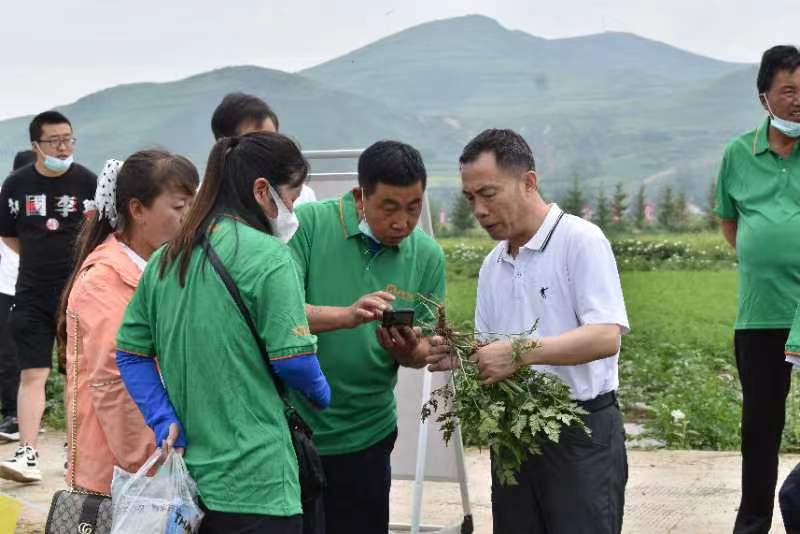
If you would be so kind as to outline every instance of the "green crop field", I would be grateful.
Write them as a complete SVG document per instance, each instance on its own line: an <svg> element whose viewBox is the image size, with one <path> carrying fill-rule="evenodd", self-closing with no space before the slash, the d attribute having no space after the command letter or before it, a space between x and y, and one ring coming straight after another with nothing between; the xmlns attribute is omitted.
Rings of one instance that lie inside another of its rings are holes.
<svg viewBox="0 0 800 534"><path fill-rule="evenodd" d="M737 273L731 259L733 255L718 234L648 234L616 236L611 242L638 240L643 243L642 250L650 250L656 246L687 247L684 253L703 256L726 253L731 256L709 268L696 269L693 262L674 263L668 260L646 264L653 269L645 272L626 269L620 257L622 285L632 332L624 338L620 362L620 393L627 420L643 423L647 434L673 448L738 449L741 396L732 348L733 328L736 310ZM467 237L439 239L448 257L448 281L447 307L450 320L460 328L471 329L475 302L476 275L482 259L494 244L475 231ZM784 449L793 450L800 448L800 395L791 394L788 405Z"/></svg>

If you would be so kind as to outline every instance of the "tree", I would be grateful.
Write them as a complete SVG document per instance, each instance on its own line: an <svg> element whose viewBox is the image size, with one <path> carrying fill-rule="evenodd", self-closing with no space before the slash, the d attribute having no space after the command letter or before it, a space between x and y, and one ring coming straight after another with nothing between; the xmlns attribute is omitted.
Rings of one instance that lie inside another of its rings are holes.
<svg viewBox="0 0 800 534"><path fill-rule="evenodd" d="M622 227L624 225L628 208L627 199L627 195L623 189L622 183L619 181L616 185L614 194L612 198L611 210L612 220L613 224L618 227Z"/></svg>
<svg viewBox="0 0 800 534"><path fill-rule="evenodd" d="M716 180L712 179L711 182L707 199L706 214L706 221L707 225L710 230L716 230L719 224L719 219L715 212L716 202Z"/></svg>
<svg viewBox="0 0 800 534"><path fill-rule="evenodd" d="M560 206L565 212L581 217L583 207L585 203L578 176L576 175L571 189L567 191L560 205Z"/></svg>
<svg viewBox="0 0 800 534"><path fill-rule="evenodd" d="M609 226L611 222L611 211L608 200L603 189L601 188L598 193L595 210L595 222L601 229L606 230Z"/></svg>
<svg viewBox="0 0 800 534"><path fill-rule="evenodd" d="M660 226L665 229L670 230L674 229L675 209L675 202L673 195L672 186L667 185L663 190L657 211L657 220Z"/></svg>
<svg viewBox="0 0 800 534"><path fill-rule="evenodd" d="M646 196L645 195L645 186L641 185L639 189L635 200L634 209L634 222L636 227L640 229L644 228L645 222Z"/></svg>
<svg viewBox="0 0 800 534"><path fill-rule="evenodd" d="M459 191L455 197L452 204L451 221L454 231L458 234L462 234L474 227L475 221L469 204L465 197Z"/></svg>
<svg viewBox="0 0 800 534"><path fill-rule="evenodd" d="M685 193L680 192L674 204L673 213L673 229L680 230L684 230L688 222L688 205Z"/></svg>

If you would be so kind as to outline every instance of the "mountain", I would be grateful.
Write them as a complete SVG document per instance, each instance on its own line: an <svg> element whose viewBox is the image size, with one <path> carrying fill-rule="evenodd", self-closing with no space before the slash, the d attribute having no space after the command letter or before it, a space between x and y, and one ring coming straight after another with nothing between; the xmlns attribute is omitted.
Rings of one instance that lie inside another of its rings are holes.
<svg viewBox="0 0 800 534"><path fill-rule="evenodd" d="M557 197L577 175L590 190L623 182L632 191L641 181L651 185L651 197L662 184L675 182L687 188L686 193L700 202L715 174L724 144L735 134L753 127L764 117L755 95L754 66L718 61L628 33L613 32L565 39L544 39L504 28L494 20L483 16L468 16L424 24L392 35L341 57L301 72L306 76L346 91L377 99L397 109L412 110L423 116L443 116L463 130L465 139L487 127L511 127L523 133L535 151L546 190Z"/></svg>
<svg viewBox="0 0 800 534"><path fill-rule="evenodd" d="M224 68L170 83L142 83L118 86L89 95L71 104L57 107L72 121L78 141L75 159L98 171L107 157L122 158L144 147L161 146L187 156L200 168L204 167L213 139L210 128L211 113L227 92L242 91L257 95L269 101L279 115L282 131L297 139L304 149L363 147L378 139L392 137L402 138L422 148L426 158L435 161L444 157L437 151L448 150L450 154L458 147L448 139L453 129L441 119L422 117L390 108L378 101L330 88L308 78L275 70L249 66ZM15 151L28 146L27 127L31 117L22 117L0 122L0 168L9 168Z"/></svg>
<svg viewBox="0 0 800 534"><path fill-rule="evenodd" d="M301 72L306 76L345 91L375 98L400 108L426 113L459 113L493 116L498 106L505 108L504 115L513 116L515 108L550 102L556 99L589 98L619 98L661 88L666 84L716 78L742 68L740 64L727 63L689 53L667 45L625 33L607 33L574 38L549 40L506 29L491 18L475 15L426 23L387 37L343 56Z"/></svg>
<svg viewBox="0 0 800 534"><path fill-rule="evenodd" d="M398 138L420 147L441 201L457 187L457 158L467 140L487 127L513 128L524 135L533 148L545 192L557 199L577 175L589 195L620 182L631 192L644 182L649 198L655 198L665 184L672 184L697 203L702 203L720 160L724 144L736 134L755 127L765 116L755 95L755 66L718 61L628 33L608 33L563 39L546 39L507 29L488 17L468 16L422 24L387 37L331 61L294 74L256 67L229 67L174 82L123 85L94 93L60 109L75 121L79 160L98 170L107 157L122 157L144 146L161 145L190 157L201 168L212 143L209 124L212 111L225 93L236 90L254 93L272 103L281 118L281 128L308 149L363 147L380 138ZM26 146L27 117L0 122L0 168L8 167L16 148Z"/></svg>

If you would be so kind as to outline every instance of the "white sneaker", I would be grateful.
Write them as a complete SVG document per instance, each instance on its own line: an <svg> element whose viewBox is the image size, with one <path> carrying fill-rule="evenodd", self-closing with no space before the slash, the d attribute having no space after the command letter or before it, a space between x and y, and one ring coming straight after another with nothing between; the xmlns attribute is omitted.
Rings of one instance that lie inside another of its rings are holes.
<svg viewBox="0 0 800 534"><path fill-rule="evenodd" d="M14 457L8 461L0 462L0 478L11 480L18 482L36 482L41 481L42 477L39 467L38 456L38 452L29 445L25 444L19 447L15 453Z"/></svg>

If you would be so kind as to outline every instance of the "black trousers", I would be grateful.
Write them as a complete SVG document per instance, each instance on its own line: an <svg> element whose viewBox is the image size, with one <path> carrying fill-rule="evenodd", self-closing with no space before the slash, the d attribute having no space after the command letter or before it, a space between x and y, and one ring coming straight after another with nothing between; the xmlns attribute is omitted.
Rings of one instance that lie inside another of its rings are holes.
<svg viewBox="0 0 800 534"><path fill-rule="evenodd" d="M326 534L387 534L389 524L389 494L391 486L391 473L390 458L397 436L396 428L385 438L366 449L353 453L321 457L327 480L327 485L324 498Z"/></svg>
<svg viewBox="0 0 800 534"><path fill-rule="evenodd" d="M737 366L743 394L741 431L742 475L742 496L734 528L735 534L768 533L771 525L778 470L779 451L785 419L785 403L790 387L792 365L785 361L785 345L790 331L783 329L736 330L734 344Z"/></svg>
<svg viewBox="0 0 800 534"><path fill-rule="evenodd" d="M303 528L302 515L284 517L250 514L245 514L210 511L201 505L205 514L199 530L199 534L301 534Z"/></svg>
<svg viewBox="0 0 800 534"><path fill-rule="evenodd" d="M545 443L542 455L528 456L517 475L518 485L503 486L496 477L492 468L492 496L493 532L507 534L620 534L622 527L625 488L628 476L628 469L622 416L617 403L583 417L585 422L592 432L590 437L581 430L570 428L562 430L559 443Z"/></svg>
<svg viewBox="0 0 800 534"><path fill-rule="evenodd" d="M0 293L0 411L4 417L17 417L17 396L19 385L20 375L15 347L10 325L10 311L13 304L13 296Z"/></svg>

